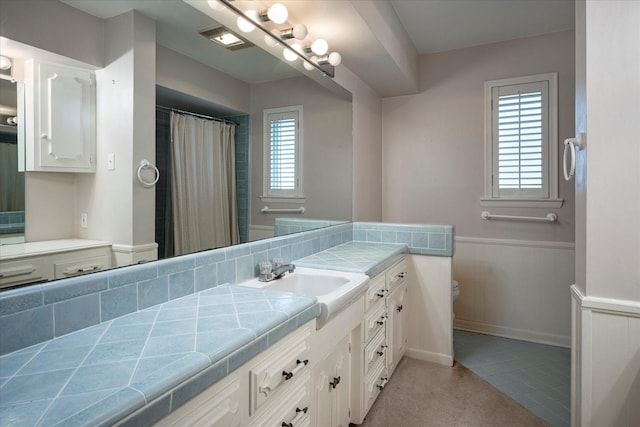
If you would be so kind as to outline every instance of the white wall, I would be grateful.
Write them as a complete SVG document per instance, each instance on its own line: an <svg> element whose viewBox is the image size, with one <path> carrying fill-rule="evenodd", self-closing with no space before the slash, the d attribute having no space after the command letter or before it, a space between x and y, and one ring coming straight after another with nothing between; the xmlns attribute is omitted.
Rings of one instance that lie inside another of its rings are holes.
<svg viewBox="0 0 640 427"><path fill-rule="evenodd" d="M382 118L381 99L378 94L347 69L339 66L336 70L336 81L352 93L352 124L353 162L352 221L371 221L376 222L382 220Z"/></svg>
<svg viewBox="0 0 640 427"><path fill-rule="evenodd" d="M158 45L156 60L156 83L160 86L176 91L245 113L250 113L250 85L165 47Z"/></svg>
<svg viewBox="0 0 640 427"><path fill-rule="evenodd" d="M575 178L578 201L576 216L577 228L576 286L572 288L573 299L572 364L572 426L640 426L640 292L640 160L640 146L638 142L640 109L640 54L639 43L640 2L623 0L599 1L578 0L576 4L577 77L576 116L576 131L587 131L586 149L580 153L580 174Z"/></svg>
<svg viewBox="0 0 640 427"><path fill-rule="evenodd" d="M539 341L568 345L570 334L570 308L569 287L573 282L574 198L573 185L561 181L558 194L565 200L562 208L552 210L560 216L557 224L488 221L481 219L480 199L484 190L484 103L483 82L489 80L550 72L559 72L559 141L574 134L574 33L569 31L428 55L420 57L420 94L388 98L382 100L383 127L383 220L389 222L454 224L457 238L453 275L460 283L461 296L454 306L457 326L492 333ZM490 212L517 215L542 216L548 209L492 208ZM569 243L558 258L557 242ZM562 146L558 157L562 159Z"/></svg>
<svg viewBox="0 0 640 427"><path fill-rule="evenodd" d="M318 219L350 220L352 216L351 209L352 181L352 126L351 103L333 94L318 84L304 77L251 85L251 191L250 224L255 225L264 225L273 226L275 214L260 214L260 209L267 204L259 198L262 194L263 136L263 113L264 109L298 105L303 105L303 148L304 192L306 197L304 217ZM269 207L294 208L301 206L298 201L291 204L268 203Z"/></svg>
<svg viewBox="0 0 640 427"><path fill-rule="evenodd" d="M111 241L115 244L133 249L136 245L154 244L155 192L153 188L145 188L137 181L136 174L140 160L146 159L153 163L155 159L155 31L155 22L137 12L128 12L105 21L105 67L97 72L97 173L77 177L77 208L74 216L79 218L80 212L88 212L89 227L85 229L76 226L76 236L93 239ZM115 170L109 172L106 168L107 153L115 153Z"/></svg>

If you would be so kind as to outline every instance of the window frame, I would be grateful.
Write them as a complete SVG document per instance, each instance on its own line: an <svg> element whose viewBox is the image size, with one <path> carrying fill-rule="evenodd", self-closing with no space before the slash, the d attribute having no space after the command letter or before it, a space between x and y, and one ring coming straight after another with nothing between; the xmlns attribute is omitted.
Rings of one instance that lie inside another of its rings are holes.
<svg viewBox="0 0 640 427"><path fill-rule="evenodd" d="M265 202L290 202L303 203L305 199L303 188L303 105L290 106L277 108L272 108L263 110L263 193L260 199ZM290 190L282 189L271 189L271 139L270 124L274 116L282 116L283 119L288 116L296 118L296 140L295 144L296 148L295 159L295 188Z"/></svg>
<svg viewBox="0 0 640 427"><path fill-rule="evenodd" d="M484 124L485 128L484 147L484 196L480 201L481 206L508 207L541 207L556 208L562 206L563 200L559 198L558 191L558 72L553 72L484 82ZM494 116L493 101L500 88L511 88L515 89L519 86L524 88L533 84L544 84L547 88L547 122L542 124L546 131L547 138L543 142L543 189L498 190L498 176L497 136L494 126Z"/></svg>

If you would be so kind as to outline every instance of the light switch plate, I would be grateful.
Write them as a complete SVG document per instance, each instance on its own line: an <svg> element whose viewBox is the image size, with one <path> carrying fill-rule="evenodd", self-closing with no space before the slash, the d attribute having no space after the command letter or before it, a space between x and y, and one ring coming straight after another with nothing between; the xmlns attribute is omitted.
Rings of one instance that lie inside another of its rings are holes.
<svg viewBox="0 0 640 427"><path fill-rule="evenodd" d="M115 153L108 153L107 158L107 170L111 171L115 170Z"/></svg>

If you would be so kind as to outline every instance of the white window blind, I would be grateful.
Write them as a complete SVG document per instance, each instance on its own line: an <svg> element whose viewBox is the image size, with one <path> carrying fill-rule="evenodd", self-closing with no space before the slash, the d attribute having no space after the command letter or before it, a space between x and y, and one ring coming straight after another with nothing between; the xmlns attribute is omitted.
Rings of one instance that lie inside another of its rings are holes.
<svg viewBox="0 0 640 427"><path fill-rule="evenodd" d="M293 117L270 120L270 188L272 190L291 190L295 189L296 179L296 146L297 120Z"/></svg>
<svg viewBox="0 0 640 427"><path fill-rule="evenodd" d="M497 118L498 170L498 185L500 189L541 189L543 185L543 124L542 91L528 92L498 96Z"/></svg>
<svg viewBox="0 0 640 427"><path fill-rule="evenodd" d="M555 205L562 200L557 199L557 73L545 74L485 82L486 119L485 154L485 196L483 202L499 202L499 206L524 206L522 202L552 201Z"/></svg>
<svg viewBox="0 0 640 427"><path fill-rule="evenodd" d="M302 169L301 165L302 151L302 105L264 110L264 172L263 197L272 198L302 198Z"/></svg>

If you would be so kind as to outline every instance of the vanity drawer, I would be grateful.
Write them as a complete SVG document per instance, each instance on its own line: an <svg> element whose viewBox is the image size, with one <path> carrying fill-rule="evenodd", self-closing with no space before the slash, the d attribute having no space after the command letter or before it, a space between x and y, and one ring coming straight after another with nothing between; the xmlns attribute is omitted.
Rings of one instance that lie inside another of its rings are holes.
<svg viewBox="0 0 640 427"><path fill-rule="evenodd" d="M44 258L29 258L13 261L2 261L0 264L0 287L14 286L27 283L50 280L53 275L51 267Z"/></svg>
<svg viewBox="0 0 640 427"><path fill-rule="evenodd" d="M364 342L366 343L380 331L384 331L387 319L386 306L384 301L380 301L377 305L372 308L365 316L364 325Z"/></svg>
<svg viewBox="0 0 640 427"><path fill-rule="evenodd" d="M370 280L368 289L366 293L365 300L365 311L369 310L378 302L384 299L386 292L386 288L385 275L381 274Z"/></svg>
<svg viewBox="0 0 640 427"><path fill-rule="evenodd" d="M55 278L57 279L76 276L102 270L110 267L108 255L101 255L98 256L54 263L54 268Z"/></svg>
<svg viewBox="0 0 640 427"><path fill-rule="evenodd" d="M396 288L404 282L407 275L408 268L406 260L403 257L403 259L388 269L385 274L386 278L386 288L389 294Z"/></svg>
<svg viewBox="0 0 640 427"><path fill-rule="evenodd" d="M366 375L370 370L373 365L379 360L384 359L387 351L386 335L384 331L379 331L370 341L365 348L364 353L364 374Z"/></svg>
<svg viewBox="0 0 640 427"><path fill-rule="evenodd" d="M313 322L310 322L284 339L273 347L267 350L251 367L249 372L250 384L250 414L252 415L274 395L287 388L289 384L297 382L296 380L310 371L310 340Z"/></svg>
<svg viewBox="0 0 640 427"><path fill-rule="evenodd" d="M279 427L291 425L295 427L301 427L310 426L312 418L310 413L311 393L311 374L309 370L300 376L300 381L296 386L291 388L275 400L274 403L267 406L256 416L252 417L251 427Z"/></svg>
<svg viewBox="0 0 640 427"><path fill-rule="evenodd" d="M384 361L384 357L375 362L369 373L365 378L364 383L364 399L365 413L366 413L388 381L386 367Z"/></svg>

